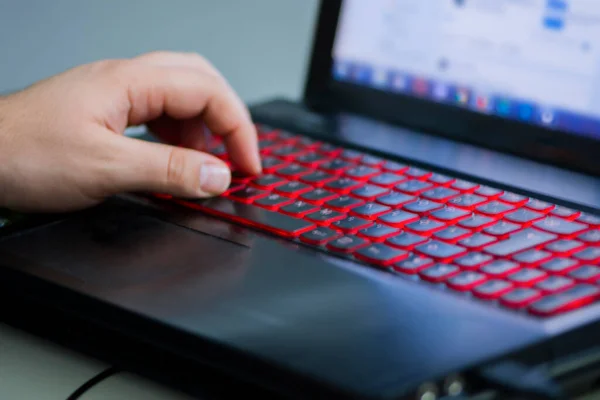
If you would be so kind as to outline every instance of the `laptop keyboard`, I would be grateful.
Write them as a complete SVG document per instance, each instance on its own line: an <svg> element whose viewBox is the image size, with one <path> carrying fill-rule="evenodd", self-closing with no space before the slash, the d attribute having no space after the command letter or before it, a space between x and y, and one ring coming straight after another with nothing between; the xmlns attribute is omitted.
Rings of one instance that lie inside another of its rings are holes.
<svg viewBox="0 0 600 400"><path fill-rule="evenodd" d="M540 200L440 174L420 168L384 159L365 153L259 125L259 136L264 175L257 177L234 175L229 190L217 198L198 200L177 199L162 195L157 196L283 239L297 242L423 283L430 284L508 309L543 317L566 313L591 304L600 298L600 217ZM224 145L216 139L209 151L224 160L228 160Z"/></svg>

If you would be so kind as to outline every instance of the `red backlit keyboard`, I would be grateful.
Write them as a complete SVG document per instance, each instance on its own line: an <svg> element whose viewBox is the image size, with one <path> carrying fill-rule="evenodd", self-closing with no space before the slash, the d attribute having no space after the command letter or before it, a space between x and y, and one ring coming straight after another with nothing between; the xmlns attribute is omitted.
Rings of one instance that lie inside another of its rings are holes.
<svg viewBox="0 0 600 400"><path fill-rule="evenodd" d="M230 189L220 197L206 200L167 199L250 228L308 245L321 250L427 283L437 284L459 293L469 293L472 298L543 317L561 314L586 306L600 299L600 217L517 194L440 174L275 129L259 126L259 135L264 174L259 177L234 176ZM217 141L209 151L227 161L225 147Z"/></svg>

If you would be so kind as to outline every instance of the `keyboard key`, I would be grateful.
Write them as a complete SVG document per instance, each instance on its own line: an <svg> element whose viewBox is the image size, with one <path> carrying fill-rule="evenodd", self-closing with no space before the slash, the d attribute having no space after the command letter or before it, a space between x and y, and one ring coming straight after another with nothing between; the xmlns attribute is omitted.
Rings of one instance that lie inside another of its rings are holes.
<svg viewBox="0 0 600 400"><path fill-rule="evenodd" d="M475 287L472 292L475 296L484 299L495 299L505 294L511 290L515 286L509 282L497 279L493 279L485 282Z"/></svg>
<svg viewBox="0 0 600 400"><path fill-rule="evenodd" d="M465 194L453 198L449 200L448 204L457 207L468 209L473 209L478 206L488 201L487 198L478 195L470 194Z"/></svg>
<svg viewBox="0 0 600 400"><path fill-rule="evenodd" d="M449 185L453 183L457 179L442 174L434 173L428 179L428 181L439 185Z"/></svg>
<svg viewBox="0 0 600 400"><path fill-rule="evenodd" d="M420 199L413 202L403 205L403 209L410 212L418 214L426 214L432 211L442 208L444 204L434 202L426 199Z"/></svg>
<svg viewBox="0 0 600 400"><path fill-rule="evenodd" d="M460 273L460 269L456 265L443 264L439 263L420 271L419 276L424 280L435 283L443 282L457 274Z"/></svg>
<svg viewBox="0 0 600 400"><path fill-rule="evenodd" d="M393 268L398 271L403 273L410 274L415 274L424 269L430 266L434 263L433 259L419 255L412 254L406 259L396 264Z"/></svg>
<svg viewBox="0 0 600 400"><path fill-rule="evenodd" d="M568 276L575 279L579 281L592 283L600 278L600 267L595 266L591 265L583 265L571 271Z"/></svg>
<svg viewBox="0 0 600 400"><path fill-rule="evenodd" d="M543 213L547 213L551 211L554 207L554 205L550 203L543 201L535 199L530 199L524 206L532 210Z"/></svg>
<svg viewBox="0 0 600 400"><path fill-rule="evenodd" d="M322 188L317 188L301 195L299 199L315 204L322 204L325 202L339 197L339 194L332 192Z"/></svg>
<svg viewBox="0 0 600 400"><path fill-rule="evenodd" d="M547 277L547 273L543 271L535 269L529 268L523 268L518 271L508 275L507 279L514 283L515 285L520 286L531 286L543 280Z"/></svg>
<svg viewBox="0 0 600 400"><path fill-rule="evenodd" d="M264 197L257 200L255 202L256 205L270 210L276 210L282 206L286 205L291 204L294 200L284 196L277 194L270 194L266 197Z"/></svg>
<svg viewBox="0 0 600 400"><path fill-rule="evenodd" d="M366 238L373 241L380 241L384 240L389 237L400 233L400 230L383 224L376 223L366 228L362 229L358 232L358 235Z"/></svg>
<svg viewBox="0 0 600 400"><path fill-rule="evenodd" d="M336 221L331 224L331 227L348 233L354 233L358 230L372 225L372 221L364 219L354 216L350 216Z"/></svg>
<svg viewBox="0 0 600 400"><path fill-rule="evenodd" d="M396 211L389 212L378 217L378 221L394 227L402 227L405 225L419 220L420 217L416 214L415 214L401 210L394 210Z"/></svg>
<svg viewBox="0 0 600 400"><path fill-rule="evenodd" d="M505 219L515 223L520 224L524 226L529 226L534 222L540 219L544 218L544 214L539 213L528 209L523 208L516 211L510 213L505 216Z"/></svg>
<svg viewBox="0 0 600 400"><path fill-rule="evenodd" d="M498 198L500 199L498 200L511 204L515 206L521 206L525 204L528 200L528 198L524 196L514 193L510 192L506 192Z"/></svg>
<svg viewBox="0 0 600 400"><path fill-rule="evenodd" d="M498 278L503 277L518 271L520 267L517 263L507 260L496 260L492 262L481 267L481 271L487 274Z"/></svg>
<svg viewBox="0 0 600 400"><path fill-rule="evenodd" d="M303 154L297 157L296 157L295 161L300 164L307 167L316 167L320 164L330 160L328 158L321 154L314 152Z"/></svg>
<svg viewBox="0 0 600 400"><path fill-rule="evenodd" d="M451 226L435 233L433 237L444 241L453 242L463 239L474 234L470 230L456 226Z"/></svg>
<svg viewBox="0 0 600 400"><path fill-rule="evenodd" d="M530 266L533 266L543 262L547 261L552 258L553 254L542 250L531 249L513 256L514 260L522 264L526 264Z"/></svg>
<svg viewBox="0 0 600 400"><path fill-rule="evenodd" d="M557 206L549 213L552 215L563 218L568 219L573 219L579 216L581 212L565 207L561 206Z"/></svg>
<svg viewBox="0 0 600 400"><path fill-rule="evenodd" d="M328 156L333 156L337 155L341 153L342 149L339 148L329 143L323 143L322 145L317 148L317 151L322 154Z"/></svg>
<svg viewBox="0 0 600 400"><path fill-rule="evenodd" d="M405 225L405 228L410 231L419 235L429 236L438 231L443 229L446 225L445 223L441 222L431 219L427 218L423 218L418 221L410 223Z"/></svg>
<svg viewBox="0 0 600 400"><path fill-rule="evenodd" d="M295 179L303 175L309 174L312 170L310 168L297 164L290 164L277 170L276 174L287 179Z"/></svg>
<svg viewBox="0 0 600 400"><path fill-rule="evenodd" d="M365 183L348 178L339 178L329 182L324 185L325 188L336 192L343 193L347 193L354 189L359 187Z"/></svg>
<svg viewBox="0 0 600 400"><path fill-rule="evenodd" d="M361 198L365 200L373 200L377 197L385 194L389 192L389 189L374 185L367 184L363 186L355 189L351 191L351 194L356 197Z"/></svg>
<svg viewBox="0 0 600 400"><path fill-rule="evenodd" d="M426 179L433 174L432 173L432 172L419 168L415 167L411 167L409 168L403 172L408 177L422 180Z"/></svg>
<svg viewBox="0 0 600 400"><path fill-rule="evenodd" d="M381 165L382 169L389 172L400 173L408 169L409 168L407 165L391 161L386 161Z"/></svg>
<svg viewBox="0 0 600 400"><path fill-rule="evenodd" d="M580 284L562 292L549 296L547 296L530 305L529 311L533 314L543 316L555 315L567 311L583 307L597 300L600 294L600 289L594 286L585 284Z"/></svg>
<svg viewBox="0 0 600 400"><path fill-rule="evenodd" d="M311 221L316 222L320 224L330 224L341 219L345 218L345 214L338 212L334 210L324 208L314 212L306 215L305 218Z"/></svg>
<svg viewBox="0 0 600 400"><path fill-rule="evenodd" d="M360 162L365 165L372 166L379 166L383 165L386 161L379 157L374 156L370 155L366 155L364 156L363 156Z"/></svg>
<svg viewBox="0 0 600 400"><path fill-rule="evenodd" d="M351 161L355 162L360 160L364 155L364 153L354 150L350 149L346 149L341 152L340 157L347 161Z"/></svg>
<svg viewBox="0 0 600 400"><path fill-rule="evenodd" d="M573 257L583 262L590 263L595 263L600 262L600 247L589 247L572 255Z"/></svg>
<svg viewBox="0 0 600 400"><path fill-rule="evenodd" d="M600 227L600 216L598 216L586 213L581 213L579 217L576 220L579 222L589 225L593 227Z"/></svg>
<svg viewBox="0 0 600 400"><path fill-rule="evenodd" d="M385 195L377 197L376 202L392 207L396 207L414 201L417 197L397 192L391 192Z"/></svg>
<svg viewBox="0 0 600 400"><path fill-rule="evenodd" d="M349 169L344 172L344 175L350 178L358 180L366 180L380 173L380 170L375 168L364 165L360 165Z"/></svg>
<svg viewBox="0 0 600 400"><path fill-rule="evenodd" d="M545 246L545 249L554 253L559 254L567 255L584 248L584 244L576 240L563 239L550 243Z"/></svg>
<svg viewBox="0 0 600 400"><path fill-rule="evenodd" d="M354 215L364 218L370 219L374 219L383 214L390 212L391 208L378 203L369 202L365 204L358 207L353 208L351 212Z"/></svg>
<svg viewBox="0 0 600 400"><path fill-rule="evenodd" d="M454 260L454 264L462 268L471 270L478 269L482 266L493 261L493 257L489 255L478 252L470 252L470 253Z"/></svg>
<svg viewBox="0 0 600 400"><path fill-rule="evenodd" d="M534 229L528 228L511 235L509 239L503 240L489 246L483 251L494 256L503 257L507 256L535 247L542 245L554 240L558 237L553 234L539 231Z"/></svg>
<svg viewBox="0 0 600 400"><path fill-rule="evenodd" d="M428 257L440 260L448 260L462 255L466 253L466 249L462 247L455 245L450 244L439 241L434 240L429 242L415 247L415 251L416 251Z"/></svg>
<svg viewBox="0 0 600 400"><path fill-rule="evenodd" d="M535 288L547 294L556 293L567 289L575 285L575 280L562 276L558 276L550 276L535 285Z"/></svg>
<svg viewBox="0 0 600 400"><path fill-rule="evenodd" d="M315 171L311 173L300 177L300 181L315 187L319 187L323 186L329 182L338 178L334 175L329 174L323 171Z"/></svg>
<svg viewBox="0 0 600 400"><path fill-rule="evenodd" d="M329 242L326 246L331 250L337 252L349 253L361 247L368 245L370 243L364 239L354 235L347 235L335 239Z"/></svg>
<svg viewBox="0 0 600 400"><path fill-rule="evenodd" d="M206 212L236 222L242 223L288 238L295 237L314 228L315 224L306 221L276 212L271 211L252 205L238 202L234 202L226 198L220 197L213 198L196 203Z"/></svg>
<svg viewBox="0 0 600 400"><path fill-rule="evenodd" d="M426 198L430 200L443 203L456 196L461 193L455 190L445 187L437 187L432 189L431 189L422 193L422 197Z"/></svg>
<svg viewBox="0 0 600 400"><path fill-rule="evenodd" d="M558 257L543 263L540 266L541 269L549 273L558 274L564 274L575 268L578 264L578 262L572 259L564 257Z"/></svg>
<svg viewBox="0 0 600 400"><path fill-rule="evenodd" d="M472 215L470 211L453 207L446 207L432 212L431 215L434 219L442 221L448 223L453 223L466 218Z"/></svg>
<svg viewBox="0 0 600 400"><path fill-rule="evenodd" d="M477 207L476 210L479 213L494 217L500 217L505 214L515 209L515 207L511 205L497 201L493 201Z"/></svg>
<svg viewBox="0 0 600 400"><path fill-rule="evenodd" d="M312 190L312 186L298 181L292 181L276 187L274 190L275 191L281 194L290 196L291 197L295 197Z"/></svg>
<svg viewBox="0 0 600 400"><path fill-rule="evenodd" d="M300 240L304 242L316 245L321 245L335 238L340 236L339 232L329 228L323 227L319 227L304 233L300 236Z"/></svg>
<svg viewBox="0 0 600 400"><path fill-rule="evenodd" d="M557 234L558 235L573 235L581 232L587 229L587 225L582 224L577 222L565 220L565 219L554 217L549 217L538 221L533 224L533 226L544 231Z"/></svg>
<svg viewBox="0 0 600 400"><path fill-rule="evenodd" d="M234 191L228 194L228 197L237 201L245 203L251 203L256 200L269 195L268 192L254 187L246 186L239 190Z"/></svg>
<svg viewBox="0 0 600 400"><path fill-rule="evenodd" d="M264 173L272 173L276 171L278 169L288 164L288 163L280 159L273 157L263 157L261 161L263 172Z"/></svg>
<svg viewBox="0 0 600 400"><path fill-rule="evenodd" d="M496 219L487 216L479 215L474 215L458 222L458 225L473 230L478 231L483 229L486 227L493 225L496 221Z"/></svg>
<svg viewBox="0 0 600 400"><path fill-rule="evenodd" d="M538 290L530 288L517 288L503 295L500 299L501 304L511 308L520 308L525 307L536 300L542 297L542 293Z"/></svg>
<svg viewBox="0 0 600 400"><path fill-rule="evenodd" d="M417 195L430 189L434 186L430 183L418 180L412 179L398 184L395 187L395 189L401 192L411 195Z"/></svg>
<svg viewBox="0 0 600 400"><path fill-rule="evenodd" d="M498 240L496 237L480 233L475 233L475 234L467 238L460 240L458 244L472 250L477 250L482 248Z"/></svg>
<svg viewBox="0 0 600 400"><path fill-rule="evenodd" d="M508 235L517 231L521 229L520 225L505 221L502 220L490 226L486 227L483 231L484 233L500 237Z"/></svg>
<svg viewBox="0 0 600 400"><path fill-rule="evenodd" d="M387 172L373 177L368 181L371 183L380 186L390 188L408 179L407 178L396 174Z"/></svg>
<svg viewBox="0 0 600 400"><path fill-rule="evenodd" d="M334 199L326 202L325 205L328 208L333 209L337 211L345 212L349 210L364 204L364 201L347 195L344 195Z"/></svg>
<svg viewBox="0 0 600 400"><path fill-rule="evenodd" d="M391 246L409 250L422 243L426 243L427 239L426 237L421 236L407 232L402 233L391 237L386 240L386 243Z"/></svg>
<svg viewBox="0 0 600 400"><path fill-rule="evenodd" d="M311 213L317 211L318 207L309 203L302 201L296 201L291 204L281 207L280 211L286 214L296 217L301 217L307 214L307 213Z"/></svg>
<svg viewBox="0 0 600 400"><path fill-rule="evenodd" d="M494 199L500 196L505 192L501 190L487 186L480 186L474 193L478 195L486 197L489 199Z"/></svg>
<svg viewBox="0 0 600 400"><path fill-rule="evenodd" d="M326 172L335 174L339 174L348 169L354 166L354 164L340 159L334 159L320 164L318 168Z"/></svg>
<svg viewBox="0 0 600 400"><path fill-rule="evenodd" d="M595 229L597 230L591 230L581 234L578 237L579 240L586 243L591 244L600 244L600 229Z"/></svg>
<svg viewBox="0 0 600 400"><path fill-rule="evenodd" d="M253 180L251 184L256 187L260 189L269 189L287 182L286 180L279 176L272 174L265 174Z"/></svg>
<svg viewBox="0 0 600 400"><path fill-rule="evenodd" d="M409 253L408 252L379 243L376 243L360 249L354 253L356 258L364 261L384 266L390 265L408 257Z"/></svg>
<svg viewBox="0 0 600 400"><path fill-rule="evenodd" d="M277 157L290 160L306 152L308 150L299 146L291 145L284 145L273 150L270 154Z"/></svg>
<svg viewBox="0 0 600 400"><path fill-rule="evenodd" d="M464 271L450 278L447 282L447 286L455 290L462 291L467 291L485 282L487 279L486 275L477 272L471 271Z"/></svg>
<svg viewBox="0 0 600 400"><path fill-rule="evenodd" d="M475 183L459 179L454 182L451 186L453 188L458 190L462 192L472 192L476 190L480 185Z"/></svg>

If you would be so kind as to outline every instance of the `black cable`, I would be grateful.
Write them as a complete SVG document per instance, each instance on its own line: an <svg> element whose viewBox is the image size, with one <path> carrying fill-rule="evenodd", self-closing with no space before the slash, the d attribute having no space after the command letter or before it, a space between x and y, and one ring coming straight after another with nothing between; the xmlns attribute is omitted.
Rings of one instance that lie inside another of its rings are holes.
<svg viewBox="0 0 600 400"><path fill-rule="evenodd" d="M86 392L94 386L111 376L119 372L119 370L115 367L110 367L103 371L86 382L72 393L66 400L77 400Z"/></svg>
<svg viewBox="0 0 600 400"><path fill-rule="evenodd" d="M506 361L482 368L477 372L477 376L485 385L502 392L526 397L533 400L565 400L566 398L561 389L548 375L538 368L532 368L516 362Z"/></svg>

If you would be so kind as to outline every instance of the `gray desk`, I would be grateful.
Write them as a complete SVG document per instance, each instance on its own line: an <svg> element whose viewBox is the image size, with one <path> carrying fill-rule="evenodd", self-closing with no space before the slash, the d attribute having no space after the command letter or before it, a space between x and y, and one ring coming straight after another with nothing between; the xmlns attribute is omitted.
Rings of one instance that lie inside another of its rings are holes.
<svg viewBox="0 0 600 400"><path fill-rule="evenodd" d="M153 50L196 51L206 56L221 70L245 101L252 102L276 95L283 95L294 99L300 96L307 66L317 5L317 0L168 0L55 0L0 1L0 47L2 54L0 65L0 91L21 87L76 65L104 58L127 57ZM0 399L63 400L80 385L108 366L3 325L0 320ZM115 399L183 400L187 397L131 375L120 374L108 379L84 395L83 400Z"/></svg>

